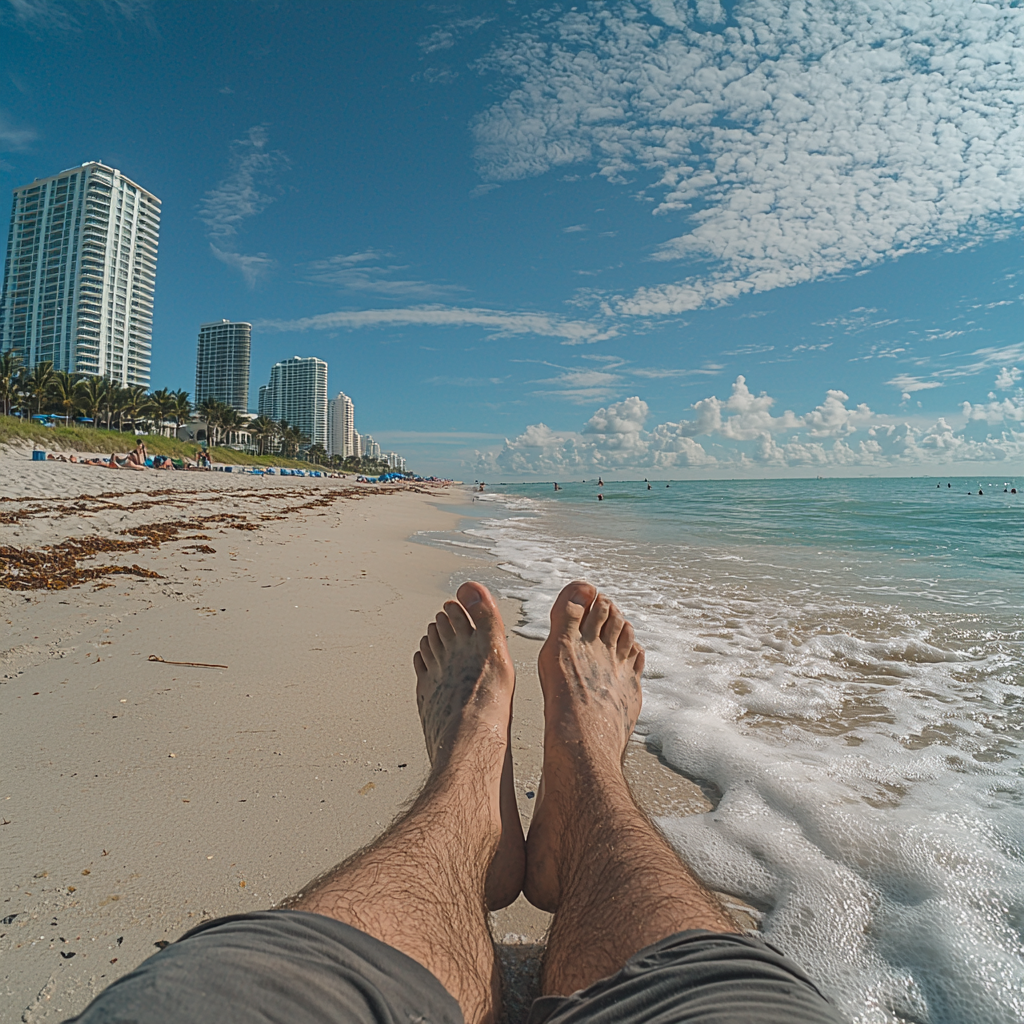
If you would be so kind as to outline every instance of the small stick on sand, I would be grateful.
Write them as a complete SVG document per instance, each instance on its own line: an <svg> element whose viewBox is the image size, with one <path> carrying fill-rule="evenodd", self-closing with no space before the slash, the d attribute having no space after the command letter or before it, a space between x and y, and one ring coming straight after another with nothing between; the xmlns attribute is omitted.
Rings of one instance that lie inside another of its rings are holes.
<svg viewBox="0 0 1024 1024"><path fill-rule="evenodd" d="M168 661L159 656L151 654L148 658L148 661L177 666L210 668L223 669L228 669L226 665L173 661Z"/></svg>

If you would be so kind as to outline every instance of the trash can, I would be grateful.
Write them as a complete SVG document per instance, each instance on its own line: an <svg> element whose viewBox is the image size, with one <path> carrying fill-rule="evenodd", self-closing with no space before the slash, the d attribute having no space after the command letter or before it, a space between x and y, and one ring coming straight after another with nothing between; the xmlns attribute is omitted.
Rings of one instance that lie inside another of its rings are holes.
<svg viewBox="0 0 1024 1024"><path fill-rule="evenodd" d="M32 455L32 461L46 461L46 451L42 450L33 450Z"/></svg>

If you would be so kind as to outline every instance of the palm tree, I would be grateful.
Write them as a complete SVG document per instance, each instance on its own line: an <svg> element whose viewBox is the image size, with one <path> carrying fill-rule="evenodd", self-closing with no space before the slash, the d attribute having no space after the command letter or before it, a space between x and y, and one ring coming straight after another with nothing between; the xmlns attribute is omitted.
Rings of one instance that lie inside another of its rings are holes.
<svg viewBox="0 0 1024 1024"><path fill-rule="evenodd" d="M128 418L134 433L137 422L144 419L147 411L148 397L143 385L132 385L122 390L122 405L119 412Z"/></svg>
<svg viewBox="0 0 1024 1024"><path fill-rule="evenodd" d="M83 381L64 371L55 371L52 376L48 392L53 403L63 410L65 425L69 423L72 413L79 404L82 396L82 387Z"/></svg>
<svg viewBox="0 0 1024 1024"><path fill-rule="evenodd" d="M288 424L286 420L280 420L279 429L283 453L286 457L293 458L297 455L300 447L304 444L308 443L310 439L297 428Z"/></svg>
<svg viewBox="0 0 1024 1024"><path fill-rule="evenodd" d="M92 376L80 381L80 407L85 414L92 419L94 427L98 426L99 415L105 401L110 385L108 381L98 376Z"/></svg>
<svg viewBox="0 0 1024 1024"><path fill-rule="evenodd" d="M53 361L40 361L35 367L23 380L23 386L30 399L35 401L37 413L41 412L42 406L49 394L50 387L54 377ZM31 401L28 409L31 415Z"/></svg>
<svg viewBox="0 0 1024 1024"><path fill-rule="evenodd" d="M238 444L237 433L242 430L245 424L240 415L234 408L225 404L221 412L221 426L225 432L225 443L232 444Z"/></svg>
<svg viewBox="0 0 1024 1024"><path fill-rule="evenodd" d="M17 395L18 383L22 366L21 358L14 350L0 354L0 405L4 415L10 415L12 406Z"/></svg>
<svg viewBox="0 0 1024 1024"><path fill-rule="evenodd" d="M218 437L218 430L223 424L229 407L215 398L206 398L197 407L197 411L207 423L207 436L208 442L211 447L216 444Z"/></svg>
<svg viewBox="0 0 1024 1024"><path fill-rule="evenodd" d="M258 454L262 455L266 454L277 434L278 426L271 418L264 416L259 416L250 423L248 428L250 435L256 442L258 450Z"/></svg>
<svg viewBox="0 0 1024 1024"><path fill-rule="evenodd" d="M167 388L152 391L149 396L150 411L157 423L160 435L164 434L166 421L173 416L173 411L175 403L175 397Z"/></svg>
<svg viewBox="0 0 1024 1024"><path fill-rule="evenodd" d="M310 461L318 465L324 463L328 457L325 448L319 444L312 444L307 452L307 456Z"/></svg>
<svg viewBox="0 0 1024 1024"><path fill-rule="evenodd" d="M173 393L173 405L171 409L171 415L175 422L175 426L176 430L186 421L192 416L192 408L187 391L180 390Z"/></svg>

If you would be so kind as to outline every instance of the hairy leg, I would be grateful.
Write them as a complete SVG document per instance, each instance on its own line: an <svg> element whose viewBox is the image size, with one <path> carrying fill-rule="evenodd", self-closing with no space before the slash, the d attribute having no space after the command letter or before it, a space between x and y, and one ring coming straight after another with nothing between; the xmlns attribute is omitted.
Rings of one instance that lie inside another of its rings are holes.
<svg viewBox="0 0 1024 1024"><path fill-rule="evenodd" d="M417 700L432 768L430 778L410 809L377 840L285 902L284 907L328 915L360 929L410 956L431 971L460 1003L467 1024L481 1024L495 1020L500 994L500 978L487 925L488 876L496 863L506 873L520 873L512 882L518 894L523 868L521 828L518 861L513 848L510 867L497 854L502 845L502 779L510 767L507 756L514 672L505 641L504 624L489 592L479 584L466 582L429 627L414 658L417 680Z"/></svg>
<svg viewBox="0 0 1024 1024"><path fill-rule="evenodd" d="M730 932L737 930L713 896L704 889L633 800L622 773L622 757L639 715L644 657L631 626L612 602L588 583L576 581L562 590L551 612L552 629L538 660L545 701L545 735L543 781L527 842L527 872L523 891L538 908L555 912L541 981L544 994L567 995L619 970L630 956L650 944L686 928Z"/></svg>

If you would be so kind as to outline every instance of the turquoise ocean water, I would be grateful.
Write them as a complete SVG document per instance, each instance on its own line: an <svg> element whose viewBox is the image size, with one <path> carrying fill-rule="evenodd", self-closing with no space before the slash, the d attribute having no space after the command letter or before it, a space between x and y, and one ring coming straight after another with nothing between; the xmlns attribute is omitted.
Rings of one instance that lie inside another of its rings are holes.
<svg viewBox="0 0 1024 1024"><path fill-rule="evenodd" d="M551 601L566 581L584 576L610 594L630 617L649 653L639 734L675 768L716 796L709 814L660 820L661 827L709 886L737 895L758 909L765 937L801 961L853 1022L999 1023L1024 1020L1024 494L1007 492L1024 480L999 479L816 480L703 482L606 483L598 503L596 482L491 487L471 498L463 531L447 543L491 554L503 568L498 588L525 601L525 635L544 637Z"/></svg>

